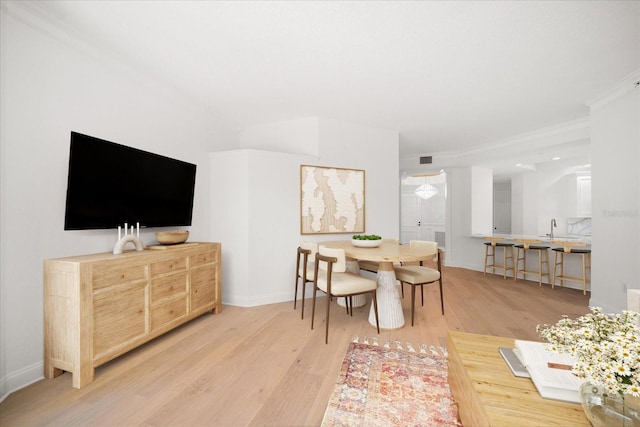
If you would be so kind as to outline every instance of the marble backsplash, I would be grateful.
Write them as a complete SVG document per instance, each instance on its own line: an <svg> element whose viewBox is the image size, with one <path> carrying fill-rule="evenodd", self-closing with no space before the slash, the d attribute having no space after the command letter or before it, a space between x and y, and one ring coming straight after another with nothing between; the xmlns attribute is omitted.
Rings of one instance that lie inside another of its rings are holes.
<svg viewBox="0 0 640 427"><path fill-rule="evenodd" d="M568 226L567 231L569 235L576 235L591 236L592 233L591 220L590 216L589 218L582 217L580 218L568 218Z"/></svg>

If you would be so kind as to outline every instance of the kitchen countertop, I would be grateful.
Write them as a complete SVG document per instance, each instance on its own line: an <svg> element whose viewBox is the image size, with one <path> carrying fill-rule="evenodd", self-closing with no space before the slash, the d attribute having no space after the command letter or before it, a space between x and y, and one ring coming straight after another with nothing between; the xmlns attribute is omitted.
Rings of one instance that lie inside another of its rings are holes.
<svg viewBox="0 0 640 427"><path fill-rule="evenodd" d="M505 238L505 240L523 239L534 240L540 240L541 242L551 244L552 240L548 236L530 235L506 234L497 234L487 235L475 234L470 237L483 239L482 238L491 236L494 237L500 237ZM583 242L590 246L591 244L591 236L581 235L559 235L554 237L553 241L560 241Z"/></svg>

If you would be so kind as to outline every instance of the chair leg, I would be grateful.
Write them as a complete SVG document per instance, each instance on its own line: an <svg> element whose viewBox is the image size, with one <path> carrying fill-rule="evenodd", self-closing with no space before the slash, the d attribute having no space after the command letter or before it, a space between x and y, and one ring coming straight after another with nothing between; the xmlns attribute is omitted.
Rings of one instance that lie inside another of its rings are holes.
<svg viewBox="0 0 640 427"><path fill-rule="evenodd" d="M550 274L550 279L552 288L553 290L555 286L556 266L556 253L554 250L553 255L553 260L554 258L553 265L553 270L550 270L551 276Z"/></svg>
<svg viewBox="0 0 640 427"><path fill-rule="evenodd" d="M304 319L304 312L305 294L305 290L308 282L305 280L302 286L301 305L301 319ZM296 282L296 296L297 294L297 280ZM294 301L294 309L295 307L295 299Z"/></svg>
<svg viewBox="0 0 640 427"><path fill-rule="evenodd" d="M402 298L404 298L404 282L400 282L401 284Z"/></svg>
<svg viewBox="0 0 640 427"><path fill-rule="evenodd" d="M328 340L329 322L329 315L331 302L328 298L327 300L326 313L326 325L325 340L325 344L328 344Z"/></svg>
<svg viewBox="0 0 640 427"><path fill-rule="evenodd" d="M510 269L513 273L515 275L514 255L514 253L513 246L511 246L510 249L509 254L510 252L510 258L512 266Z"/></svg>
<svg viewBox="0 0 640 427"><path fill-rule="evenodd" d="M411 325L414 326L414 319L415 301L415 290L416 286L412 284L411 285Z"/></svg>
<svg viewBox="0 0 640 427"><path fill-rule="evenodd" d="M486 276L486 272L488 264L489 251L489 245L487 245L486 247L485 245L485 249L484 266L484 270L483 272Z"/></svg>
<svg viewBox="0 0 640 427"><path fill-rule="evenodd" d="M516 248L515 257L514 276L514 281L517 281L517 276L519 271L520 252L520 248Z"/></svg>
<svg viewBox="0 0 640 427"><path fill-rule="evenodd" d="M503 278L506 279L506 248L504 247L502 247L503 253Z"/></svg>
<svg viewBox="0 0 640 427"><path fill-rule="evenodd" d="M538 268L539 284L539 288L542 284L542 255L540 251L538 250L537 249L538 259Z"/></svg>
<svg viewBox="0 0 640 427"><path fill-rule="evenodd" d="M549 281L551 281L550 262L548 250L545 249L544 252L544 256L547 272L546 274L548 282Z"/></svg>
<svg viewBox="0 0 640 427"><path fill-rule="evenodd" d="M311 329L313 330L314 322L315 310L316 302L316 298L317 290L314 282L313 290L312 309Z"/></svg>
<svg viewBox="0 0 640 427"><path fill-rule="evenodd" d="M375 317L376 321L376 325L378 334L380 333L379 321L378 314L377 295L377 290L374 290L372 293L372 297L374 308Z"/></svg>
<svg viewBox="0 0 640 427"><path fill-rule="evenodd" d="M583 295L586 295L586 254L582 254L582 279L583 291Z"/></svg>
<svg viewBox="0 0 640 427"><path fill-rule="evenodd" d="M295 286L294 297L294 311L296 308L297 299L298 285L298 281L299 277L297 273L296 274Z"/></svg>
<svg viewBox="0 0 640 427"><path fill-rule="evenodd" d="M421 306L424 306L424 287L425 286L421 285Z"/></svg>
<svg viewBox="0 0 640 427"><path fill-rule="evenodd" d="M442 277L440 277L439 282L440 295L441 303L441 307L442 315L444 315L444 307L443 294L443 290Z"/></svg>
<svg viewBox="0 0 640 427"><path fill-rule="evenodd" d="M564 253L561 252L560 255L560 278L561 276L560 282L560 286L563 287L564 287Z"/></svg>

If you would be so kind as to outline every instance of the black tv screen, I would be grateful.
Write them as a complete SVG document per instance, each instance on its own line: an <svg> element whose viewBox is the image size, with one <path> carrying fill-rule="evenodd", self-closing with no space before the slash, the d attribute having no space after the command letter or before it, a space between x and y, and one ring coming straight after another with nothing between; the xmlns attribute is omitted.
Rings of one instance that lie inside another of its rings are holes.
<svg viewBox="0 0 640 427"><path fill-rule="evenodd" d="M135 226L137 222L142 227L191 226L195 183L196 165L145 151L118 144L75 132L71 132L69 167L64 230L106 229L116 228L127 223Z"/></svg>

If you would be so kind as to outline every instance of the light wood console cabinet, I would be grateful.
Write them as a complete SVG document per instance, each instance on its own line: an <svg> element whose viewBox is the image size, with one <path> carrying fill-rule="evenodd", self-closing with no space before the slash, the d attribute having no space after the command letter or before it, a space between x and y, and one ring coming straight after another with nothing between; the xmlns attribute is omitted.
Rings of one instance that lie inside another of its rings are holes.
<svg viewBox="0 0 640 427"><path fill-rule="evenodd" d="M208 311L218 314L221 310L221 243L188 243L159 250L130 251L119 255L108 253L44 260L44 343L45 347L44 376L51 379L65 371L71 372L73 387L80 388L92 382L95 368L136 347Z"/></svg>

